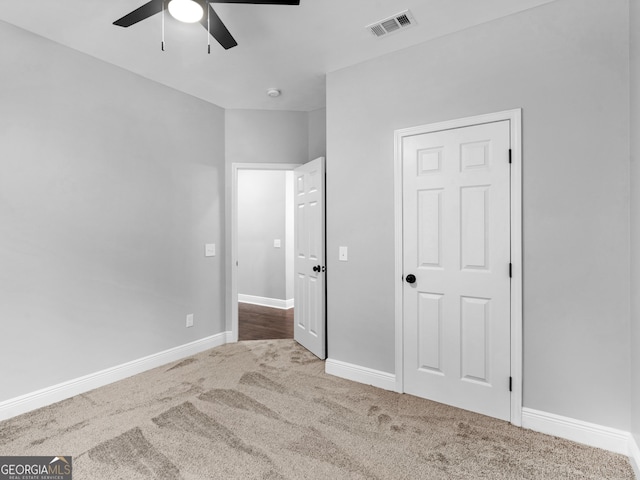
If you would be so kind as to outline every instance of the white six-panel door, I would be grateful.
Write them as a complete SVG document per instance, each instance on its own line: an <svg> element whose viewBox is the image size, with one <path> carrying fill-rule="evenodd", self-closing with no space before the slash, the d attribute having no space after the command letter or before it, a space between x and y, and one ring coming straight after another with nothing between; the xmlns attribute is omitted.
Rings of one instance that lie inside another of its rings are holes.
<svg viewBox="0 0 640 480"><path fill-rule="evenodd" d="M326 333L325 308L325 224L324 201L324 158L321 157L301 166L294 170L295 237L294 284L295 305L294 312L294 339L321 359L326 357L325 339Z"/></svg>
<svg viewBox="0 0 640 480"><path fill-rule="evenodd" d="M402 199L404 355L403 370L405 392L505 420L510 419L510 178L509 154L510 128L508 121L496 122L404 137L402 141Z"/></svg>

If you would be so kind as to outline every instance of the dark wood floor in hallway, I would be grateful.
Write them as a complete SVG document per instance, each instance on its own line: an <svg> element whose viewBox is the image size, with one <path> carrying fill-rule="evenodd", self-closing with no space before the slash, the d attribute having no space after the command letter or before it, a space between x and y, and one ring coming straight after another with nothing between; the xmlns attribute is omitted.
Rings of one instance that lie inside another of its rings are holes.
<svg viewBox="0 0 640 480"><path fill-rule="evenodd" d="M293 308L286 310L238 302L238 309L239 331L239 340L251 340L282 339L293 338L293 327L294 323L293 314L294 310Z"/></svg>

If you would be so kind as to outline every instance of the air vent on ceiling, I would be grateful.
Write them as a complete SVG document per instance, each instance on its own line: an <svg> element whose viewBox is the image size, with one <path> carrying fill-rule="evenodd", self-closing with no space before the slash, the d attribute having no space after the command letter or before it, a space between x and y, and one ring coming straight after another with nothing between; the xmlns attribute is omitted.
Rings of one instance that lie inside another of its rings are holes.
<svg viewBox="0 0 640 480"><path fill-rule="evenodd" d="M374 36L381 37L409 27L414 26L416 22L412 14L409 10L406 10L390 17L374 23L366 27Z"/></svg>

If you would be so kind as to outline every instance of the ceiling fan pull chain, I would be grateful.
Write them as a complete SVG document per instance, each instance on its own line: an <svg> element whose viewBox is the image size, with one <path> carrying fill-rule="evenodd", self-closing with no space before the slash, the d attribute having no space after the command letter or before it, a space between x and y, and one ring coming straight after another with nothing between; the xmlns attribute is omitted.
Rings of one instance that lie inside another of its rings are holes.
<svg viewBox="0 0 640 480"><path fill-rule="evenodd" d="M165 41L164 43L165 37L165 1L163 0L162 5L162 32L161 49L164 53L165 49L164 47Z"/></svg>
<svg viewBox="0 0 640 480"><path fill-rule="evenodd" d="M209 33L210 31L210 12L211 8L208 3L208 1L205 1L205 6L207 9L207 32L208 50L208 54L212 53L211 52L211 43L210 41L211 37Z"/></svg>

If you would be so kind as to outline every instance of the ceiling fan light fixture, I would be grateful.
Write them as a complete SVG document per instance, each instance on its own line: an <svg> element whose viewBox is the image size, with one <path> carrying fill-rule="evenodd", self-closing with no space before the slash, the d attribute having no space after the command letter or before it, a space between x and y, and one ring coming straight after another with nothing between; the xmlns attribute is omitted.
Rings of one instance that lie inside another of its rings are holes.
<svg viewBox="0 0 640 480"><path fill-rule="evenodd" d="M199 21L203 18L204 10L200 4L192 0L171 0L168 5L169 12L175 19L185 23L194 23Z"/></svg>

